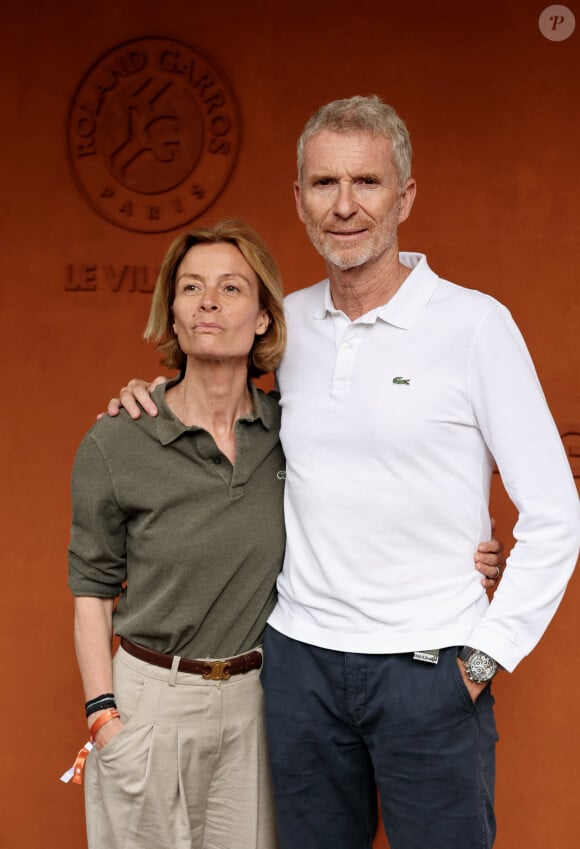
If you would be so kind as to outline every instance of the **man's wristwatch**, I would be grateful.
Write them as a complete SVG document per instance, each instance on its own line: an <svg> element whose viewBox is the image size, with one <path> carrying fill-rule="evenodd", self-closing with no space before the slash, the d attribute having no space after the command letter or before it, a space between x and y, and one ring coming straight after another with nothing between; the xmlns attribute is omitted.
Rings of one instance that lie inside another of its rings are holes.
<svg viewBox="0 0 580 849"><path fill-rule="evenodd" d="M495 675L499 668L497 662L490 656L479 650L465 645L459 653L459 658L463 661L467 676L471 681L479 683L485 683L490 681Z"/></svg>

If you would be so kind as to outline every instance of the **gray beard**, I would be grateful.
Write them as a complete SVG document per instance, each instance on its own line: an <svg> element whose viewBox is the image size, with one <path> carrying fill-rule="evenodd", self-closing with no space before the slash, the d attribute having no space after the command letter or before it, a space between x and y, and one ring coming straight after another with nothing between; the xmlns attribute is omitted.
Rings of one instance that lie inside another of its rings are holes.
<svg viewBox="0 0 580 849"><path fill-rule="evenodd" d="M316 250L326 262L343 271L362 266L372 258L372 247L370 246L365 250L361 250L358 254L354 252L342 251L336 250L323 243L318 234L313 228L307 226L307 232L311 242Z"/></svg>

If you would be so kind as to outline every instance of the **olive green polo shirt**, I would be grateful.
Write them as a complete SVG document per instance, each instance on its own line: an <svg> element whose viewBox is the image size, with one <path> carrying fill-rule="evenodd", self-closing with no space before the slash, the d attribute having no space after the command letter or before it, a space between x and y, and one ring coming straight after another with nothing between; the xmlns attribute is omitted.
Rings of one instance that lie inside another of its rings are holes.
<svg viewBox="0 0 580 849"><path fill-rule="evenodd" d="M119 599L113 617L115 634L162 652L189 657L223 657L245 652L258 644L275 600L275 583L282 564L285 541L283 519L284 459L279 440L280 413L277 398L252 388L254 412L236 422L237 453L234 465L221 453L211 435L199 426L186 426L169 410L163 395L175 381L157 388L152 395L160 411L155 419L144 415L135 422L123 411L117 418L106 417L96 423L82 441L75 460L72 483L73 513L69 559L69 585L74 595Z"/></svg>

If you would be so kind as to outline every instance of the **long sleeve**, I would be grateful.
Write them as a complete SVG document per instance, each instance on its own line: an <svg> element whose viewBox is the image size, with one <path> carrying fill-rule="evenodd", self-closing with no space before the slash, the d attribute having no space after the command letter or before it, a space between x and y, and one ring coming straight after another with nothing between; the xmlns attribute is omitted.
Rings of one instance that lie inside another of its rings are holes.
<svg viewBox="0 0 580 849"><path fill-rule="evenodd" d="M469 644L488 652L510 671L532 650L544 632L557 608L576 563L580 541L580 512L577 492L560 438L547 405L530 357L520 333L507 310L498 304L482 321L474 342L470 367L470 398L481 433L497 464L504 485L519 514L514 530L516 544L509 557L504 577L487 612L474 628L469 638Z"/></svg>

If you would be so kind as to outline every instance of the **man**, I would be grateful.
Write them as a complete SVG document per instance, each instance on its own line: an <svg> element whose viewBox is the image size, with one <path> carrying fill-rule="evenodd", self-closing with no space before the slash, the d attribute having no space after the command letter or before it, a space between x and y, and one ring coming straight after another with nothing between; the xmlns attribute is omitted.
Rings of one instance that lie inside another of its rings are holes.
<svg viewBox="0 0 580 849"><path fill-rule="evenodd" d="M411 149L407 129L393 109L372 96L328 103L309 120L298 145L297 211L326 266L328 280L287 297L289 343L278 377L282 409L282 441L287 460L285 511L288 539L283 571L278 582L279 600L266 633L263 681L281 849L364 849L371 846L376 826L376 784L391 849L490 849L494 840L495 727L490 682L500 665L510 672L537 643L556 609L575 564L580 536L578 499L565 454L522 339L507 310L491 298L440 279L421 254L398 254L398 227L410 214L417 188L410 171ZM488 496L494 459L519 514L509 568L491 604L473 574L470 551L489 535Z"/></svg>

